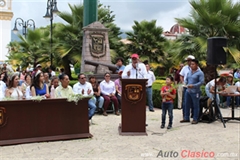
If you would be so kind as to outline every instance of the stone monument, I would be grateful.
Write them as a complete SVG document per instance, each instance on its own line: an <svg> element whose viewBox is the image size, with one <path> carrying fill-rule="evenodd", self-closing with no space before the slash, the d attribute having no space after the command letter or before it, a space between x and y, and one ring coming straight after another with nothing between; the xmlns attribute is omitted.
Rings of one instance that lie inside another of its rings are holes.
<svg viewBox="0 0 240 160"><path fill-rule="evenodd" d="M83 27L83 36L82 55L81 68L81 72L91 72L97 74L103 74L107 72L109 72L109 66L114 67L111 62L110 50L109 43L108 34L108 30L104 25L97 21ZM86 60L90 63L85 63L87 62L84 60ZM90 64L91 62L95 64Z"/></svg>

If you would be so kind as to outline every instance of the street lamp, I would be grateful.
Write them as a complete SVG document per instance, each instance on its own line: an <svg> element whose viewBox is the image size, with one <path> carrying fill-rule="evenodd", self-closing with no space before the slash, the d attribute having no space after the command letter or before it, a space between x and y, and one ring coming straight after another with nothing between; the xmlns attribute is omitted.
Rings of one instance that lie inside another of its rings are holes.
<svg viewBox="0 0 240 160"><path fill-rule="evenodd" d="M25 37L26 39L27 32L27 28L32 27L34 31L35 27L35 23L34 20L30 19L26 21L25 22L22 18L18 18L15 20L15 24L13 30L13 31L16 35L18 33L17 24L20 26L22 26L23 30L22 28L22 33Z"/></svg>
<svg viewBox="0 0 240 160"><path fill-rule="evenodd" d="M55 14L59 13L58 9L57 8L57 4L56 0L48 0L47 3L47 10L45 16L42 16L46 19L50 19L50 57L51 67L52 65L52 34L53 30L52 28L53 18L53 14Z"/></svg>

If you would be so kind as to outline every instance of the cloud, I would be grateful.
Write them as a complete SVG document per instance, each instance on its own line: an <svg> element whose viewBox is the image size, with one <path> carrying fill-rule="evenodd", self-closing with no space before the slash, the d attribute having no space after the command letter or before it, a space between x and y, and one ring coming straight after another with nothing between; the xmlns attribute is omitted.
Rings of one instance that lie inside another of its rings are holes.
<svg viewBox="0 0 240 160"><path fill-rule="evenodd" d="M181 10L188 5L188 0L115 0L117 1L109 0L103 0L101 1L104 5L108 6L109 5L111 7L109 8L115 12L112 13L116 15L115 23L119 26L120 26L122 30L130 30L132 29L132 25L134 25L134 20L139 21L145 20L150 21L154 19L155 20L163 22L159 24L165 29L163 30L168 30L169 26L169 22L172 23L171 26L175 24L174 19L177 11L182 11L177 14L181 13L181 14L187 11L188 10ZM164 19L164 22L161 21Z"/></svg>
<svg viewBox="0 0 240 160"><path fill-rule="evenodd" d="M178 17L187 16L190 10L190 6L188 0L100 0L100 4L101 3L106 6L110 6L110 8L116 16L115 21L116 25L122 29L120 30L132 30L132 26L134 25L134 20L139 21L145 20L150 21L154 19L157 20L157 25L158 25L164 28L164 30L169 30L171 26L172 26L176 23L174 18ZM12 5L14 16L12 20L12 29L14 24L15 19L19 17L26 21L29 19L33 19L35 22L37 27L45 26L50 24L50 20L46 21L43 17L46 12L47 0L13 0ZM57 6L60 11L65 11L70 12L69 8L68 3L73 4L78 4L83 3L83 0L57 0ZM54 17L53 22L65 22L58 17Z"/></svg>

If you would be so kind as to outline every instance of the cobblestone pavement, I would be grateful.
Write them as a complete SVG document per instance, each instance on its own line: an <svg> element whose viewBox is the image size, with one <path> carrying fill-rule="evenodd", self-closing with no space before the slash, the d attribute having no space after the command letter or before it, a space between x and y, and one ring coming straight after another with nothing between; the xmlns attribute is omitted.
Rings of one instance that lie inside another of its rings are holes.
<svg viewBox="0 0 240 160"><path fill-rule="evenodd" d="M118 126L121 121L121 116L117 116L110 114L106 117L99 115L94 116L90 129L90 133L93 134L93 138L89 139L82 139L63 141L33 143L17 145L5 146L0 147L0 160L86 160L90 159L95 160L99 159L104 160L113 160L117 159L122 160L132 160L179 159L199 159L240 160L240 121L230 121L226 123L226 128L223 127L223 123L219 120L212 123L199 123L196 125L189 123L178 123L182 118L182 110L174 110L174 121L172 129L168 130L165 128L160 130L161 116L161 109L155 109L155 112L151 112L147 111L147 124L148 122L147 132L148 136L120 136L118 132ZM231 109L221 109L223 116L231 116ZM235 117L240 117L240 110L235 109Z"/></svg>

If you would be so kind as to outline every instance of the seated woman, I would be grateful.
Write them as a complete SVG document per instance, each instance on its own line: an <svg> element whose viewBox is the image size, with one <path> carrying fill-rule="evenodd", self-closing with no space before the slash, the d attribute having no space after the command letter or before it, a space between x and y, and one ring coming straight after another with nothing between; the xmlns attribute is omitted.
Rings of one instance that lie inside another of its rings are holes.
<svg viewBox="0 0 240 160"><path fill-rule="evenodd" d="M17 73L13 73L10 77L8 88L6 90L6 94L5 92L6 97L9 97L15 99L19 99L17 100L23 99L23 93L20 87L18 86L19 82L19 74Z"/></svg>
<svg viewBox="0 0 240 160"><path fill-rule="evenodd" d="M49 90L51 97L51 98L55 98L55 90L59 85L59 81L57 76L52 76L51 82L49 86ZM53 90L53 94L52 92Z"/></svg>
<svg viewBox="0 0 240 160"><path fill-rule="evenodd" d="M30 87L32 83L32 76L28 74L26 74L24 78L24 81L21 85L22 90L24 95L27 99L31 97L31 94Z"/></svg>
<svg viewBox="0 0 240 160"><path fill-rule="evenodd" d="M215 79L212 80L206 84L205 89L206 95L212 100L213 100L215 91ZM225 77L221 77L217 79L216 80L216 91L217 93L220 89L223 90L225 89L226 79ZM216 101L219 106L220 102L219 94L216 93Z"/></svg>
<svg viewBox="0 0 240 160"><path fill-rule="evenodd" d="M44 78L43 74L39 69L35 74L34 76L33 83L30 88L32 96L43 96L45 98L50 98L49 91L47 84L44 84Z"/></svg>
<svg viewBox="0 0 240 160"><path fill-rule="evenodd" d="M22 83L24 83L26 74L26 71L24 69L21 73L20 71L20 78L19 83L21 87Z"/></svg>
<svg viewBox="0 0 240 160"><path fill-rule="evenodd" d="M240 97L238 96L236 96L236 103L237 109L240 109ZM237 86L237 90L240 94L240 81L239 81L235 83L235 86Z"/></svg>
<svg viewBox="0 0 240 160"><path fill-rule="evenodd" d="M233 85L233 75L231 74L229 74L226 79L226 81L225 88L226 88ZM229 96L226 97L227 101L227 107L230 108L232 107L230 107L231 103L231 97Z"/></svg>
<svg viewBox="0 0 240 160"><path fill-rule="evenodd" d="M111 100L114 104L115 112L116 115L120 115L118 109L118 101L115 95L116 91L115 85L113 81L110 80L110 73L105 73L104 78L106 79L104 80L100 83L101 94L102 93L104 100L104 110L103 115L106 116L107 116L106 110L107 110Z"/></svg>
<svg viewBox="0 0 240 160"><path fill-rule="evenodd" d="M89 78L89 82L92 84L94 95L98 104L98 109L100 110L98 110L101 114L103 105L104 101L104 98L99 94L101 94L101 90L99 85L97 81L96 80L95 76L90 76Z"/></svg>
<svg viewBox="0 0 240 160"><path fill-rule="evenodd" d="M69 80L70 82L68 75L64 74L60 75L59 78L61 83L62 84L58 86L55 90L55 98L68 98L69 95L74 94L73 90L71 86L69 86Z"/></svg>
<svg viewBox="0 0 240 160"><path fill-rule="evenodd" d="M116 79L114 83L115 83L116 91L116 96L118 100L120 110L121 108L121 95L122 89L121 76L123 71L119 71L118 73L119 77L120 78Z"/></svg>

